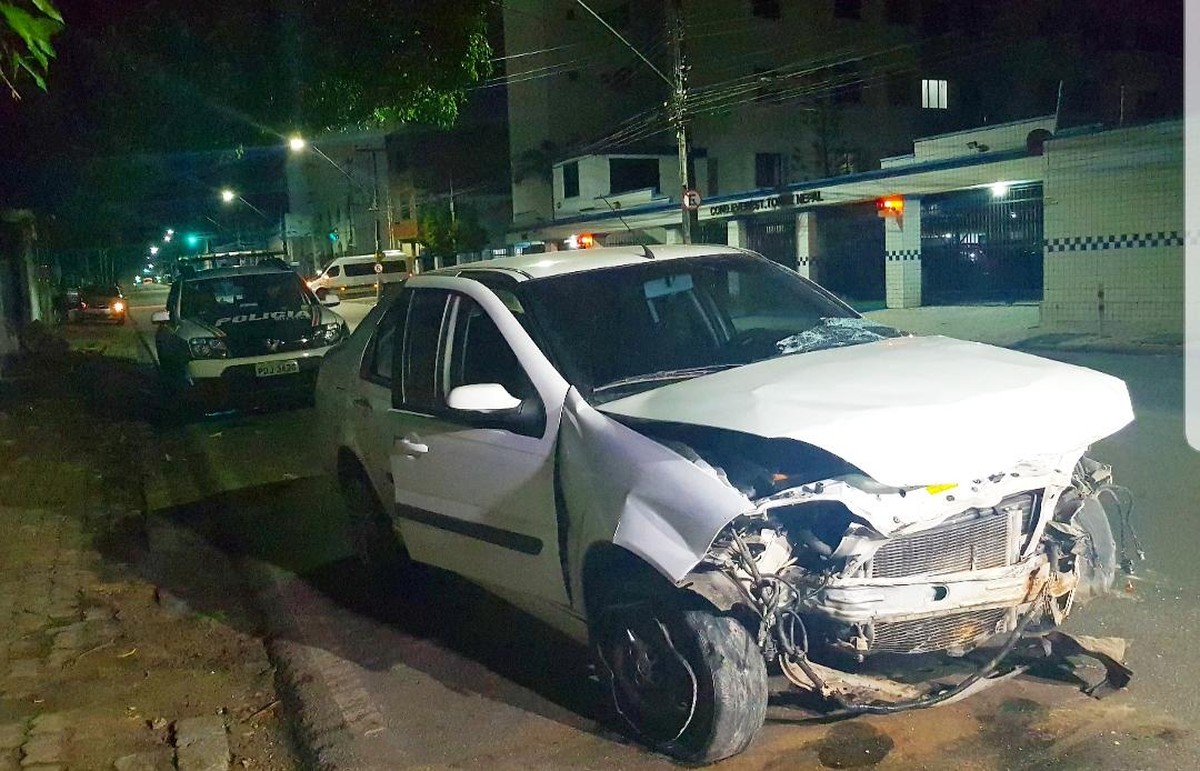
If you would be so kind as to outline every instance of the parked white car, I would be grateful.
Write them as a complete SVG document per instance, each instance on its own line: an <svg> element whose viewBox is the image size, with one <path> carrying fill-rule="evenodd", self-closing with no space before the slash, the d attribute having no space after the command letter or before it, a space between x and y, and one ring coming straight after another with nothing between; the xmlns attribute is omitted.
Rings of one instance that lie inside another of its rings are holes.
<svg viewBox="0 0 1200 771"><path fill-rule="evenodd" d="M328 353L316 386L321 450L352 504L353 538L364 558L376 559L400 542L411 559L450 570L489 588L592 647L616 713L643 742L686 762L712 762L746 748L765 718L768 667L780 669L795 684L846 705L855 689L841 686L838 675L874 653L960 652L1059 624L1077 599L1108 586L1116 569L1115 543L1098 496L1108 483L1108 468L1082 457L1090 444L1117 431L1134 418L1124 382L1104 374L1018 352L940 337L912 337L869 323L822 288L756 254L722 246L654 246L539 254L470 264L415 276L371 312L346 344Z"/></svg>

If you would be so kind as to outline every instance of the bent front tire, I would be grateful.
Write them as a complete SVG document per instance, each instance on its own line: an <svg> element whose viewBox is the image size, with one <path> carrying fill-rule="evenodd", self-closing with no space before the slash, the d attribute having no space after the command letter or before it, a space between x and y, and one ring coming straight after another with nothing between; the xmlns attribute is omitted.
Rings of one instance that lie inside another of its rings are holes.
<svg viewBox="0 0 1200 771"><path fill-rule="evenodd" d="M705 610L661 610L648 603L609 616L595 645L613 709L643 743L678 760L695 764L711 763L738 753L747 747L764 723L767 701L766 665L761 651L745 627L735 619Z"/></svg>

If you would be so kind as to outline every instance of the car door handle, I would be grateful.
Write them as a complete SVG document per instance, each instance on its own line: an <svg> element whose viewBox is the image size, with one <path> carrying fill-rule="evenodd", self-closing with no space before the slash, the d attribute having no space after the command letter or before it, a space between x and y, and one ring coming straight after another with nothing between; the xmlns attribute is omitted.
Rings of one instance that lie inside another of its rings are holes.
<svg viewBox="0 0 1200 771"><path fill-rule="evenodd" d="M404 437L395 439L395 450L409 458L415 458L428 453L429 449L427 444L420 442L417 437Z"/></svg>
<svg viewBox="0 0 1200 771"><path fill-rule="evenodd" d="M352 405L367 411L371 411L372 407L370 401L364 397L357 397L351 400Z"/></svg>

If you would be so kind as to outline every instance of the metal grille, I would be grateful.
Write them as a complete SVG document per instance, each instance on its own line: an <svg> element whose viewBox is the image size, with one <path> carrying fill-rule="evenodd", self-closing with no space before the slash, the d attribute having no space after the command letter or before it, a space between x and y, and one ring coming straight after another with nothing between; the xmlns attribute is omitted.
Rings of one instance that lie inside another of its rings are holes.
<svg viewBox="0 0 1200 771"><path fill-rule="evenodd" d="M796 223L794 213L785 220L770 220L762 218L752 219L747 226L747 239L749 248L780 264L793 269L797 268Z"/></svg>
<svg viewBox="0 0 1200 771"><path fill-rule="evenodd" d="M1000 608L959 613L931 618L905 621L876 623L874 629L874 641L870 649L875 652L908 653L921 653L941 651L953 648L968 648L982 639L1003 631L1002 625L1007 615L1007 609Z"/></svg>
<svg viewBox="0 0 1200 771"><path fill-rule="evenodd" d="M868 574L874 578L896 578L924 574L940 574L1000 567L1010 563L1009 517L1005 513L989 510L985 516L910 535L892 538L876 552Z"/></svg>
<svg viewBox="0 0 1200 771"><path fill-rule="evenodd" d="M984 188L922 197L921 205L922 296L925 304L948 304L982 301L1036 300L1043 296L1043 193L1041 183L1015 185L1002 193Z"/></svg>

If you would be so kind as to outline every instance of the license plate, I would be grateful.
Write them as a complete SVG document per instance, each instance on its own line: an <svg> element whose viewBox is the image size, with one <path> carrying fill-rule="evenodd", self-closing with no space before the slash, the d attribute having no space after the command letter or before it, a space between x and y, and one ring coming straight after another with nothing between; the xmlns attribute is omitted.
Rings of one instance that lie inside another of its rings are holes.
<svg viewBox="0 0 1200 771"><path fill-rule="evenodd" d="M299 373L299 363L295 360L278 360L276 361L258 362L255 366L256 376L261 377L266 377L287 374Z"/></svg>

